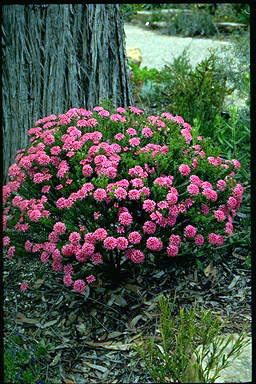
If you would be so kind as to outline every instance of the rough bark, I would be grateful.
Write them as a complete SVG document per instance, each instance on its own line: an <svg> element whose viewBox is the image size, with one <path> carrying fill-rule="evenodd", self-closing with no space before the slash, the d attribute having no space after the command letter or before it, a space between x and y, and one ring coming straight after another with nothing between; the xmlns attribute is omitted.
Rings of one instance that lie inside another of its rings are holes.
<svg viewBox="0 0 256 384"><path fill-rule="evenodd" d="M27 142L26 131L33 126L34 121L46 115L62 113L69 107L82 106L89 109L99 104L101 99L106 98L112 100L114 105L126 106L131 104L123 22L118 4L54 4L52 5L11 5L2 7L3 21L3 88L2 92L3 108L4 169L4 178L9 164L14 161L16 150L25 146Z"/></svg>

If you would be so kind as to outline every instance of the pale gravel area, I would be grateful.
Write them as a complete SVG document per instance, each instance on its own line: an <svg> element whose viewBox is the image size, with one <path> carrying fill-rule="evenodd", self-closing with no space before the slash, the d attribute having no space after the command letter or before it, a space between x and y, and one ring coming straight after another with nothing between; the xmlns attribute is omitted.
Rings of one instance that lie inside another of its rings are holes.
<svg viewBox="0 0 256 384"><path fill-rule="evenodd" d="M225 48L229 49L231 46L230 42L226 41L221 41L205 38L201 38L173 36L164 35L159 32L145 29L129 23L125 23L126 45L128 47L136 47L140 49L142 53L142 60L141 67L148 66L146 67L161 69L165 64L169 64L176 57L182 54L183 50L187 47L192 66L194 66L199 63L203 59L209 55L209 49L214 48Z"/></svg>

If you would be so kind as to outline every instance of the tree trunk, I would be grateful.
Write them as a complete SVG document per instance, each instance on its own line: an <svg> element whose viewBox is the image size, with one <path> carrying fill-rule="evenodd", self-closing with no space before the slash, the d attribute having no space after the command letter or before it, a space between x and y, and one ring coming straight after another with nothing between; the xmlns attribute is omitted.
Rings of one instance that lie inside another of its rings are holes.
<svg viewBox="0 0 256 384"><path fill-rule="evenodd" d="M3 87L2 94L3 98L4 180L6 176L8 166L14 161L16 150L23 147L27 144L26 132L38 118L51 114L64 113L69 107L82 107L90 109L99 104L102 98L110 99L117 106L126 106L131 104L123 22L119 6L115 4L61 4L59 5L15 5L3 6L3 35L4 39L2 55L3 59Z"/></svg>

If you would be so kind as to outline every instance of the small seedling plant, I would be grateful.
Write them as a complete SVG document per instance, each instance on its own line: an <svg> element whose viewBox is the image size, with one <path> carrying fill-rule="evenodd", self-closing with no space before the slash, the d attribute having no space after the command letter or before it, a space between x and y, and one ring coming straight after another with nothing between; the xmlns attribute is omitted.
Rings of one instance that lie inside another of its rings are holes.
<svg viewBox="0 0 256 384"><path fill-rule="evenodd" d="M154 382L169 383L173 382L184 383L214 383L220 376L221 371L229 366L232 361L239 356L244 348L251 342L243 331L234 342L233 334L226 338L220 335L224 325L221 319L213 315L210 311L196 305L188 309L182 307L177 309L175 305L175 298L171 303L171 300L163 295L159 295L160 317L159 325L157 331L159 336L158 340L153 336L147 340L145 344L137 344L135 349L151 375Z"/></svg>

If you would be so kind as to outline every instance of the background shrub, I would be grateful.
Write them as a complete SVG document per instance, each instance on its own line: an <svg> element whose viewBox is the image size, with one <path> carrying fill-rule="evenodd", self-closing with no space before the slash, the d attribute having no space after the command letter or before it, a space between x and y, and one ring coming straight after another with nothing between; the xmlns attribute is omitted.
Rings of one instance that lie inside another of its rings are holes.
<svg viewBox="0 0 256 384"><path fill-rule="evenodd" d="M191 37L198 36L212 36L219 32L218 31L214 23L212 15L207 12L203 11L191 10L190 14L189 12L180 12L172 16L173 17L164 16L162 20L165 20L167 24L166 28L164 28L163 32L170 35L174 35L191 36Z"/></svg>

